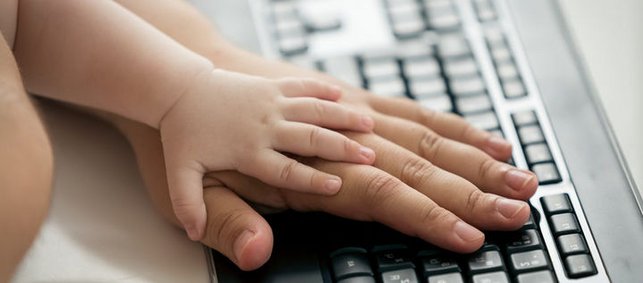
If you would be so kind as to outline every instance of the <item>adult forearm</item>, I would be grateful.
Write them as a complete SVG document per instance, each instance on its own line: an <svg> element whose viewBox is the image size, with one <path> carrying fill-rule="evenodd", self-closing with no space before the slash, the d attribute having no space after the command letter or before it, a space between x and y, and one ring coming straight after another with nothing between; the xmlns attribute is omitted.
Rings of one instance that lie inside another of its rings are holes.
<svg viewBox="0 0 643 283"><path fill-rule="evenodd" d="M212 64L206 59L187 49L113 1L65 1L23 0L20 5L19 24L14 50L26 82L26 86L30 92L51 98L107 111L156 127L164 115L196 76L212 69Z"/></svg>

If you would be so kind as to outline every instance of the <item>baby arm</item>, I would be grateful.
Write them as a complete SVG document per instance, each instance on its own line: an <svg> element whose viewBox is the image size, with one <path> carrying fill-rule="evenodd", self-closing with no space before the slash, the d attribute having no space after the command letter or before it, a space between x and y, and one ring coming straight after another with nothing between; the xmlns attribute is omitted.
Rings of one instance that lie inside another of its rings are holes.
<svg viewBox="0 0 643 283"><path fill-rule="evenodd" d="M20 5L18 32L14 51L24 74L27 87L31 92L51 98L111 112L159 129L163 143L170 193L175 213L193 239L199 239L203 233L206 213L202 193L202 177L208 171L237 170L273 185L290 189L325 194L335 194L341 185L339 178L305 166L279 152L287 152L307 156L318 156L326 159L370 164L375 160L373 151L327 128L363 131L372 131L372 119L335 103L342 96L339 89L311 79L271 80L214 69L208 60L185 48L112 1L65 1L23 0Z"/></svg>

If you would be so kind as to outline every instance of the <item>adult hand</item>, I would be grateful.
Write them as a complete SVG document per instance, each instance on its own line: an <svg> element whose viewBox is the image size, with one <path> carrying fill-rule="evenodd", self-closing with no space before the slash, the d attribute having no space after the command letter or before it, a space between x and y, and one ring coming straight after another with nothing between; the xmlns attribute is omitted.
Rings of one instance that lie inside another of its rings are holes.
<svg viewBox="0 0 643 283"><path fill-rule="evenodd" d="M524 202L509 199L528 199L535 191L537 180L533 174L500 162L473 146L443 137L422 124L380 113L376 115L376 134L344 133L349 137L375 150L378 157L373 166L339 163L315 159L301 160L313 167L340 177L344 180L342 191L334 196L319 196L276 189L249 177L231 171L210 173L204 183L204 194L208 215L203 243L221 252L246 271L260 267L268 260L272 246L272 231L265 221L243 198L251 202L274 208L290 208L302 211L322 211L357 220L378 221L406 234L419 237L438 246L458 252L472 252L482 245L485 236L477 228L488 230L509 230L518 228L529 218L529 206ZM155 202L167 218L174 219L168 195L161 145L156 131L143 125L120 119L117 124L134 146L143 176ZM472 128L457 117L425 111L403 101L395 101L416 110L404 112L410 119L413 115L430 123L436 131L444 129L443 133L457 139L487 145L488 134ZM377 98L374 104L390 100ZM451 127L441 124L448 123Z"/></svg>

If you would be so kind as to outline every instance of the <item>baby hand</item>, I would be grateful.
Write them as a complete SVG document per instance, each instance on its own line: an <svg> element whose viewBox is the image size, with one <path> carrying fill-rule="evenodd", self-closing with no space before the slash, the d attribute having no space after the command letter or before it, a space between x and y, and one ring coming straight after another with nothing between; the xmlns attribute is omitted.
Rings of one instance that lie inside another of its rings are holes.
<svg viewBox="0 0 643 283"><path fill-rule="evenodd" d="M375 155L374 151L328 128L368 132L373 129L374 124L372 118L351 110L335 102L343 95L338 88L319 81L308 79L294 79L271 80L219 70L200 76L165 115L160 125L169 188L173 209L192 240L199 240L203 234L206 218L202 181L204 174L210 171L235 170L274 186L304 192L328 195L336 194L341 186L341 178L306 166L280 152L286 152L303 156L315 156L330 160L369 164L374 162Z"/></svg>

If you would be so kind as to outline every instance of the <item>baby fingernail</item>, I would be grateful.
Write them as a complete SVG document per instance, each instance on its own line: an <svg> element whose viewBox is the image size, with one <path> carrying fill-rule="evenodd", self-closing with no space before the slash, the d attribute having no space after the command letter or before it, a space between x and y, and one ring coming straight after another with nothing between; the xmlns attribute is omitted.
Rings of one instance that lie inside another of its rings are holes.
<svg viewBox="0 0 643 283"><path fill-rule="evenodd" d="M469 242L476 241L484 237L484 234L475 228L466 223L462 221L459 221L455 224L454 229L455 233L463 240Z"/></svg>
<svg viewBox="0 0 643 283"><path fill-rule="evenodd" d="M187 225L183 228L185 229L188 236L192 241L195 241L199 240L198 231L195 226L189 225Z"/></svg>
<svg viewBox="0 0 643 283"><path fill-rule="evenodd" d="M365 115L361 117L361 120L362 126L368 129L372 129L374 126L374 122L372 118L368 116Z"/></svg>
<svg viewBox="0 0 643 283"><path fill-rule="evenodd" d="M375 152L371 149L367 147L360 146L359 151L359 153L363 159L367 162L369 162L374 159L375 156Z"/></svg>
<svg viewBox="0 0 643 283"><path fill-rule="evenodd" d="M341 179L337 178L332 178L327 180L326 180L324 185L327 192L327 193L332 194L336 194L340 189L342 184Z"/></svg>
<svg viewBox="0 0 643 283"><path fill-rule="evenodd" d="M523 202L514 200L506 199L499 199L496 205L498 212L506 218L510 219L515 217L519 212L527 206L527 204Z"/></svg>
<svg viewBox="0 0 643 283"><path fill-rule="evenodd" d="M234 242L233 247L234 256L235 256L237 260L238 262L243 255L244 248L248 245L248 243L254 238L255 234L255 233L249 230L244 230L240 235Z"/></svg>
<svg viewBox="0 0 643 283"><path fill-rule="evenodd" d="M510 169L505 175L505 183L513 189L517 191L523 190L531 184L535 186L536 180L535 182L536 177L533 173L517 169Z"/></svg>

